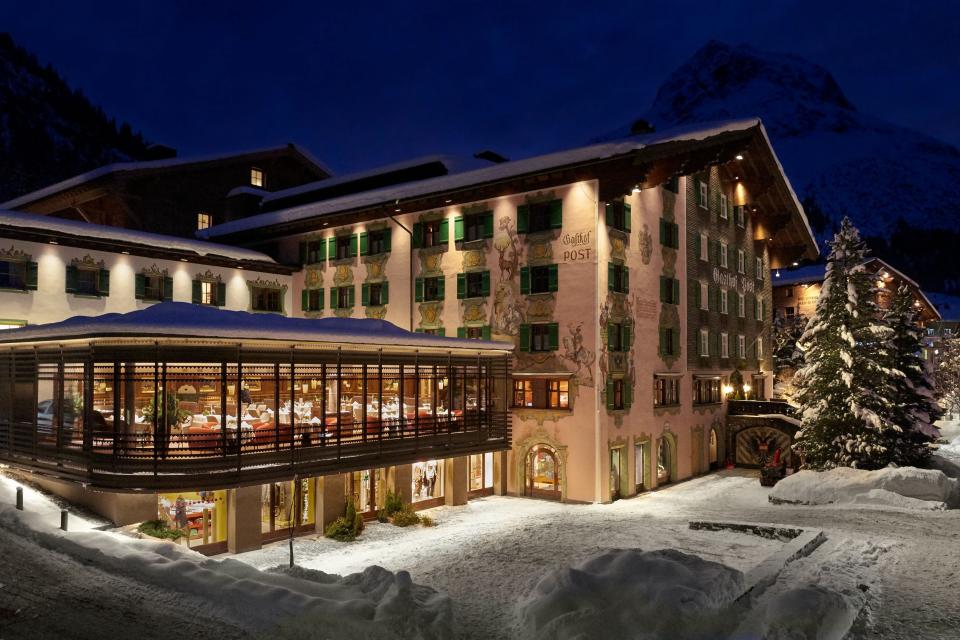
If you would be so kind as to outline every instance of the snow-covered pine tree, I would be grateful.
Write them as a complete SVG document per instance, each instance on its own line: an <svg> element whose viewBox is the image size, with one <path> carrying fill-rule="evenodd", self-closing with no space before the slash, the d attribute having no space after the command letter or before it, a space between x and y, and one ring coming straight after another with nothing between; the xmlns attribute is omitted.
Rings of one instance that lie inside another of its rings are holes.
<svg viewBox="0 0 960 640"><path fill-rule="evenodd" d="M935 374L937 391L945 407L951 414L960 413L960 338L956 337L943 339L938 348L938 357Z"/></svg>
<svg viewBox="0 0 960 640"><path fill-rule="evenodd" d="M793 392L792 380L795 373L803 364L803 352L798 348L797 343L803 332L808 321L806 317L800 314L790 317L785 317L779 314L774 317L772 336L772 348L774 383L774 391L775 397L792 398Z"/></svg>
<svg viewBox="0 0 960 640"><path fill-rule="evenodd" d="M894 462L902 466L923 466L929 461L930 451L927 445L939 436L939 430L932 424L944 414L935 397L933 382L927 365L921 355L922 345L920 331L916 324L916 308L910 289L904 284L895 293L885 315L885 319L892 332L890 346L894 375L891 379L894 383L893 409L894 419L903 430L894 434L890 446Z"/></svg>
<svg viewBox="0 0 960 640"><path fill-rule="evenodd" d="M891 419L891 399L893 395L891 355L887 344L893 333L883 322L877 307L877 289L872 275L867 272L864 263L868 250L858 231L848 218L844 218L839 231L830 243L825 279L817 303L816 310L799 342L804 354L804 365L794 377L794 402L800 407L802 424L794 446L803 457L806 466L817 469L847 466L870 469L886 466L894 457L889 445L892 435L901 429Z"/></svg>

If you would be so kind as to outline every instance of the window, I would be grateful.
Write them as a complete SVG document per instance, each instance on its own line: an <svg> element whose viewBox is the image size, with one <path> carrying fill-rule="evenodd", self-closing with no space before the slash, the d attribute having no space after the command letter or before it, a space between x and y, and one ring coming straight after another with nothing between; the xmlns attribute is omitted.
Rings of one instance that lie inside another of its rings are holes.
<svg viewBox="0 0 960 640"><path fill-rule="evenodd" d="M720 302L720 314L728 314L728 300L729 292L725 289L721 289L719 298Z"/></svg>
<svg viewBox="0 0 960 640"><path fill-rule="evenodd" d="M701 261L708 262L709 260L709 240L707 234L700 232L699 251L699 258Z"/></svg>
<svg viewBox="0 0 960 640"><path fill-rule="evenodd" d="M676 406L680 403L679 396L680 378L675 376L660 376L654 375L654 390L653 399L654 407Z"/></svg>
<svg viewBox="0 0 960 640"><path fill-rule="evenodd" d="M197 229L201 230L209 228L212 226L212 215L208 213L204 212L199 212L197 215Z"/></svg>
<svg viewBox="0 0 960 640"><path fill-rule="evenodd" d="M306 312L317 312L323 310L324 300L324 292L322 288L316 289L304 289L301 293L302 310Z"/></svg>
<svg viewBox="0 0 960 640"><path fill-rule="evenodd" d="M680 304L680 297L679 280L664 276L660 276L660 299L662 303L676 305Z"/></svg>
<svg viewBox="0 0 960 640"><path fill-rule="evenodd" d="M698 191L697 192L697 204L704 209L708 209L709 205L709 196L708 183L698 179L696 182Z"/></svg>
<svg viewBox="0 0 960 640"><path fill-rule="evenodd" d="M440 336L445 336L445 328L439 327L441 328L427 328L422 330L422 333L429 335Z"/></svg>
<svg viewBox="0 0 960 640"><path fill-rule="evenodd" d="M521 268L521 294L534 294L558 291L558 265L553 264L551 265L545 265Z"/></svg>
<svg viewBox="0 0 960 640"><path fill-rule="evenodd" d="M738 273L745 274L745 252L741 249L737 249L737 269Z"/></svg>
<svg viewBox="0 0 960 640"><path fill-rule="evenodd" d="M345 308L352 308L355 304L355 287L351 285L348 286L330 287L330 305L332 309Z"/></svg>
<svg viewBox="0 0 960 640"><path fill-rule="evenodd" d="M672 175L663 185L664 189L673 193L679 193L679 175Z"/></svg>
<svg viewBox="0 0 960 640"><path fill-rule="evenodd" d="M448 223L446 219L440 219L420 222L414 225L414 238L416 246L421 248L444 247L448 244Z"/></svg>
<svg viewBox="0 0 960 640"><path fill-rule="evenodd" d="M784 289L784 297L788 298L792 298L793 296L792 288L788 288L790 287Z"/></svg>
<svg viewBox="0 0 960 640"><path fill-rule="evenodd" d="M754 300L754 304L755 320L761 323L764 319L765 311L765 302L761 298L755 297Z"/></svg>
<svg viewBox="0 0 960 640"><path fill-rule="evenodd" d="M606 202L605 213L607 227L625 232L630 232L631 228L631 204L622 201Z"/></svg>
<svg viewBox="0 0 960 640"><path fill-rule="evenodd" d="M470 242L493 237L493 214L491 210L485 212L472 214L462 217L455 217L455 241L459 242L463 241Z"/></svg>
<svg viewBox="0 0 960 640"><path fill-rule="evenodd" d="M558 199L552 201L526 204L518 206L518 220L517 227L519 233L532 233L562 228L562 201Z"/></svg>
<svg viewBox="0 0 960 640"><path fill-rule="evenodd" d="M709 357L709 331L706 329L700 329L699 336L699 355L702 357Z"/></svg>
<svg viewBox="0 0 960 640"><path fill-rule="evenodd" d="M734 208L735 217L737 226L742 228L745 227L745 206L741 205Z"/></svg>
<svg viewBox="0 0 960 640"><path fill-rule="evenodd" d="M81 295L101 297L109 295L109 270L102 268L97 268L85 265L72 264L66 268L66 292Z"/></svg>
<svg viewBox="0 0 960 640"><path fill-rule="evenodd" d="M756 354L758 360L762 360L764 356L763 349L763 340L761 336L756 339Z"/></svg>
<svg viewBox="0 0 960 640"><path fill-rule="evenodd" d="M417 302L444 300L445 281L443 276L434 276L436 277L416 278L416 293L415 297Z"/></svg>
<svg viewBox="0 0 960 640"><path fill-rule="evenodd" d="M700 309L705 311L709 311L709 287L708 283L700 282L700 292L699 299L700 297L699 305Z"/></svg>
<svg viewBox="0 0 960 640"><path fill-rule="evenodd" d="M796 314L795 307L789 306L785 308L785 314L788 319L790 319L794 318Z"/></svg>
<svg viewBox="0 0 960 640"><path fill-rule="evenodd" d="M386 281L379 283L363 283L361 290L362 305L376 307L388 304L388 293L389 285Z"/></svg>
<svg viewBox="0 0 960 640"><path fill-rule="evenodd" d="M715 404L721 402L720 389L720 380L717 378L694 378L694 404L700 405L705 404Z"/></svg>
<svg viewBox="0 0 960 640"><path fill-rule="evenodd" d="M720 357L724 359L729 358L729 338L728 333L722 332L720 335Z"/></svg>
<svg viewBox="0 0 960 640"><path fill-rule="evenodd" d="M254 311L283 313L283 290L278 288L270 287L251 287L251 307Z"/></svg>
<svg viewBox="0 0 960 640"><path fill-rule="evenodd" d="M326 260L326 241L319 238L308 240L300 241L300 260L301 264L315 264L320 263Z"/></svg>
<svg viewBox="0 0 960 640"><path fill-rule="evenodd" d="M746 349L745 336L741 334L737 336L737 355L739 359L746 359Z"/></svg>
<svg viewBox="0 0 960 640"><path fill-rule="evenodd" d="M0 289L29 290L36 290L38 270L37 263L26 260L2 260L0 263Z"/></svg>
<svg viewBox="0 0 960 640"><path fill-rule="evenodd" d="M677 224L661 218L660 221L660 241L661 245L679 250L679 228Z"/></svg>
<svg viewBox="0 0 960 640"><path fill-rule="evenodd" d="M513 407L522 408L557 409L565 410L570 408L569 380L565 378L523 378L513 380Z"/></svg>
<svg viewBox="0 0 960 640"><path fill-rule="evenodd" d="M720 266L724 268L728 268L728 243L721 241L719 247Z"/></svg>
<svg viewBox="0 0 960 640"><path fill-rule="evenodd" d="M745 317L745 295L742 293L738 293L737 304L737 313L738 317L743 318Z"/></svg>
<svg viewBox="0 0 960 640"><path fill-rule="evenodd" d="M612 263L608 263L608 290L613 292L624 293L629 293L629 269L624 265Z"/></svg>
<svg viewBox="0 0 960 640"><path fill-rule="evenodd" d="M250 184L255 187L262 188L265 186L265 173L259 168L255 167L251 167L250 174Z"/></svg>
<svg viewBox="0 0 960 640"><path fill-rule="evenodd" d="M608 408L615 410L622 410L625 408L624 387L625 387L623 378L617 378L612 380L608 384L612 393L612 398L608 391L608 395Z"/></svg>
<svg viewBox="0 0 960 640"><path fill-rule="evenodd" d="M630 323L611 323L607 323L608 351L613 352L624 352L629 351L630 345L630 336L631 328Z"/></svg>
<svg viewBox="0 0 960 640"><path fill-rule="evenodd" d="M214 280L200 280L198 279L193 281L192 303L214 306L224 306L225 302L225 283Z"/></svg>
<svg viewBox="0 0 960 640"><path fill-rule="evenodd" d="M360 255L379 255L390 251L390 229L380 229L361 233L359 241L360 246L359 251Z"/></svg>
<svg viewBox="0 0 960 640"><path fill-rule="evenodd" d="M172 289L173 283L171 277L165 275L162 273L144 273L136 274L135 279L135 296L136 300L157 301L172 300Z"/></svg>
<svg viewBox="0 0 960 640"><path fill-rule="evenodd" d="M720 218L726 221L729 217L728 210L728 199L725 194L721 194L720 199Z"/></svg>
<svg viewBox="0 0 960 640"><path fill-rule="evenodd" d="M335 246L334 259L340 260L352 257L356 253L351 251L354 240L354 236L352 235L342 235L334 238Z"/></svg>
<svg viewBox="0 0 960 640"><path fill-rule="evenodd" d="M764 268L763 261L762 257L755 257L755 278L759 280L763 280L764 276Z"/></svg>
<svg viewBox="0 0 960 640"><path fill-rule="evenodd" d="M676 342L675 329L671 327L661 327L659 331L659 354L662 356L672 356L676 355Z"/></svg>
<svg viewBox="0 0 960 640"><path fill-rule="evenodd" d="M477 326L467 326L458 328L458 338L491 340L491 329L490 325Z"/></svg>
<svg viewBox="0 0 960 640"><path fill-rule="evenodd" d="M6 319L2 319L4 320L0 320L0 330L13 329L23 327L27 325L26 321Z"/></svg>
<svg viewBox="0 0 960 640"><path fill-rule="evenodd" d="M537 324L526 324L520 325L519 338L520 336L520 351L534 352L555 351L558 349L559 336L559 327L558 323L539 323Z"/></svg>

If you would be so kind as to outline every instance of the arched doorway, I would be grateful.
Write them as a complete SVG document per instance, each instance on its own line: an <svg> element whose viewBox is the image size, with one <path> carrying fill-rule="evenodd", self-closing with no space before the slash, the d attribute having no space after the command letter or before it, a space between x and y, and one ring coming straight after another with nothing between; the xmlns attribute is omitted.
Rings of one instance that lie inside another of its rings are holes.
<svg viewBox="0 0 960 640"><path fill-rule="evenodd" d="M708 456L709 470L715 470L719 468L718 434L715 427L711 427L709 433Z"/></svg>
<svg viewBox="0 0 960 640"><path fill-rule="evenodd" d="M662 437L659 441L657 459L657 485L660 486L670 483L672 479L672 471L673 467L672 460L672 446L668 438Z"/></svg>
<svg viewBox="0 0 960 640"><path fill-rule="evenodd" d="M554 500L561 500L561 494L559 459L555 450L547 445L539 444L532 447L527 455L525 479L525 493L530 496Z"/></svg>

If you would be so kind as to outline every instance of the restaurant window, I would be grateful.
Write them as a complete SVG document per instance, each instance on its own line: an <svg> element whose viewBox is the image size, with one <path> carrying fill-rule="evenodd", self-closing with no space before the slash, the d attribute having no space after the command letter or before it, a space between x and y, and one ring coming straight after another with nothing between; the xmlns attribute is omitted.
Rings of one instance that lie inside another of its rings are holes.
<svg viewBox="0 0 960 640"><path fill-rule="evenodd" d="M552 264L521 268L520 278L521 294L535 294L553 292L558 291L558 265Z"/></svg>
<svg viewBox="0 0 960 640"><path fill-rule="evenodd" d="M445 218L441 219L419 222L414 225L414 237L415 245L420 248L443 247L447 245L448 241L448 222Z"/></svg>
<svg viewBox="0 0 960 640"><path fill-rule="evenodd" d="M423 462L413 463L412 468L412 502L419 502L443 497L443 460L429 460Z"/></svg>
<svg viewBox="0 0 960 640"><path fill-rule="evenodd" d="M296 483L292 481L276 482L261 485L261 532L265 534L282 531L314 523L313 493L310 480L302 479Z"/></svg>
<svg viewBox="0 0 960 640"><path fill-rule="evenodd" d="M605 206L605 220L607 227L628 233L631 231L631 204L621 201L615 201L613 202L607 202Z"/></svg>
<svg viewBox="0 0 960 640"><path fill-rule="evenodd" d="M513 382L513 407L520 408L559 409L565 410L570 408L570 384L568 378L528 378L515 378Z"/></svg>
<svg viewBox="0 0 960 640"><path fill-rule="evenodd" d="M173 281L172 277L166 275L166 272L146 271L135 275L135 298L139 300L152 301L161 301L172 300Z"/></svg>
<svg viewBox="0 0 960 640"><path fill-rule="evenodd" d="M209 229L212 225L212 215L208 213L204 212L199 212L197 215L197 230Z"/></svg>
<svg viewBox="0 0 960 640"><path fill-rule="evenodd" d="M457 274L457 295L458 299L464 299L485 297L490 294L490 271L483 271L481 272L474 272Z"/></svg>
<svg viewBox="0 0 960 640"><path fill-rule="evenodd" d="M321 288L315 288L313 289L305 289L301 291L302 299L302 310L306 312L315 312L322 311L324 307L324 290Z"/></svg>
<svg viewBox="0 0 960 640"><path fill-rule="evenodd" d="M385 282L380 283L364 283L362 286L362 292L361 294L363 306L382 306L388 304L388 295L389 285Z"/></svg>
<svg viewBox="0 0 960 640"><path fill-rule="evenodd" d="M209 544L225 542L227 538L227 513L226 490L217 491L184 491L157 494L158 519L165 524L167 529L180 532L188 547L194 548Z"/></svg>
<svg viewBox="0 0 960 640"><path fill-rule="evenodd" d="M15 259L0 260L0 289L25 290L37 290L38 270L37 263L25 258L23 260Z"/></svg>
<svg viewBox="0 0 960 640"><path fill-rule="evenodd" d="M417 302L434 301L444 300L445 294L445 280L444 276L436 276L434 277L417 278L415 296Z"/></svg>
<svg viewBox="0 0 960 640"><path fill-rule="evenodd" d="M259 286L250 286L251 303L251 307L253 311L283 313L283 302L284 290L280 288Z"/></svg>
<svg viewBox="0 0 960 640"><path fill-rule="evenodd" d="M109 270L103 267L103 262L97 264L86 261L75 261L70 265L66 267L66 292L86 296L103 297L109 295Z"/></svg>
<svg viewBox="0 0 960 640"><path fill-rule="evenodd" d="M493 237L493 211L486 211L484 212L471 214L466 216L458 216L454 219L455 231L455 242L470 242Z"/></svg>
<svg viewBox="0 0 960 640"><path fill-rule="evenodd" d="M562 228L562 201L558 199L553 201L531 203L518 206L518 215L517 229L519 233L533 233Z"/></svg>
<svg viewBox="0 0 960 640"><path fill-rule="evenodd" d="M534 352L557 351L559 344L559 327L558 323L540 323L536 324L524 324L520 326L519 336L520 338L520 351Z"/></svg>
<svg viewBox="0 0 960 640"><path fill-rule="evenodd" d="M257 167L251 167L250 172L250 182L251 186L261 188L265 187L265 174L263 170Z"/></svg>
<svg viewBox="0 0 960 640"><path fill-rule="evenodd" d="M694 378L694 404L702 405L703 404L714 404L722 402L720 394L721 387L719 378Z"/></svg>
<svg viewBox="0 0 960 640"><path fill-rule="evenodd" d="M624 293L629 293L629 270L627 266L610 262L608 265L608 290L613 292Z"/></svg>
<svg viewBox="0 0 960 640"><path fill-rule="evenodd" d="M662 376L654 375L654 406L658 407L675 406L679 404L680 382L679 377L675 376Z"/></svg>

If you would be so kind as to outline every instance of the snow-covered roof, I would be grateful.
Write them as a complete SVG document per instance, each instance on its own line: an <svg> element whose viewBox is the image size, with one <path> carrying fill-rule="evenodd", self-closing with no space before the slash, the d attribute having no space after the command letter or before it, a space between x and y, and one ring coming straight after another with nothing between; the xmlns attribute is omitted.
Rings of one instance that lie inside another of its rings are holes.
<svg viewBox="0 0 960 640"><path fill-rule="evenodd" d="M105 337L155 337L216 339L357 345L372 349L382 346L398 346L436 348L448 350L484 350L511 351L514 344L506 342L442 337L408 331L384 320L361 318L322 318L318 319L292 318L280 315L227 310L181 302L162 302L144 309L125 313L111 313L95 316L77 316L55 323L32 325L0 332L0 345L13 343Z"/></svg>
<svg viewBox="0 0 960 640"><path fill-rule="evenodd" d="M202 256L219 257L234 260L278 264L269 255L249 249L204 241L116 227L76 221L29 213L0 210L0 235L7 229L16 229L40 233L47 232L75 237L79 239L96 239L141 246L151 249L164 249Z"/></svg>
<svg viewBox="0 0 960 640"><path fill-rule="evenodd" d="M123 162L106 165L47 186L0 204L0 209L14 209L113 173L152 170L218 161L238 157L271 153L292 149L313 165L328 175L332 175L332 171L311 153L304 148L292 143L286 145L236 152L203 156L131 162Z"/></svg>
<svg viewBox="0 0 960 640"><path fill-rule="evenodd" d="M701 141L720 134L747 130L760 126L759 118L750 118L722 122L692 125L533 157L506 162L479 169L377 189L261 214L217 225L198 232L200 237L214 237L317 217L326 214L392 203L396 201L536 173L555 168L615 157L660 144L685 141ZM801 205L796 200L796 205L802 213Z"/></svg>

